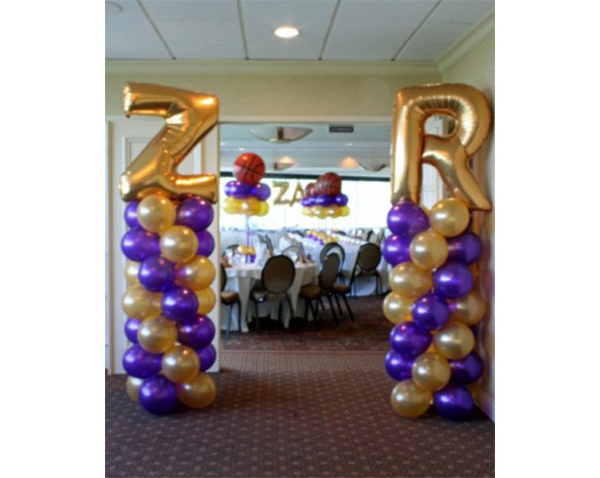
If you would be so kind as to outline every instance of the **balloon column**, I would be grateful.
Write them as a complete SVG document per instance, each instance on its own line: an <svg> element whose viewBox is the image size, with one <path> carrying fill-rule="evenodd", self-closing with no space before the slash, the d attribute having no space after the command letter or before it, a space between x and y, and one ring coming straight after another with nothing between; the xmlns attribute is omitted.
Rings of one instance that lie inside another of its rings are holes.
<svg viewBox="0 0 600 478"><path fill-rule="evenodd" d="M236 159L233 166L233 171L236 181L229 181L225 186L225 192L227 199L225 200L224 211L229 214L242 214L246 216L265 216L269 210L269 206L266 200L270 197L271 193L270 187L266 184L260 182L264 175L265 171L265 165L261 157L252 153L245 153Z"/></svg>
<svg viewBox="0 0 600 478"><path fill-rule="evenodd" d="M468 179L471 173L466 164L462 164L460 174L452 176L453 167L458 169L463 153L455 155L449 153L466 148L461 139L479 136L478 145L470 144L471 150L477 151L487 136L490 112L483 95L473 88L463 85L440 85L399 90L395 115L393 159L392 197L395 202L386 219L392 233L383 244L383 256L393 267L389 281L391 291L384 300L383 309L386 318L395 325L390 334L390 349L384 361L387 374L399 382L392 391L391 404L394 411L404 417L416 417L426 412L432 403L437 413L450 420L466 420L475 404L469 387L482 375L484 363L475 350L475 327L485 315L486 303L476 290L477 263L483 252L483 242L473 230L469 209L485 209L488 203L477 183ZM442 108L447 115L450 111L458 123L452 136L439 139L437 155L448 151L445 172L455 179L445 182L454 197L444 199L435 204L429 213L418 204L420 185L420 165L431 140L423 135L423 122L433 114L439 114ZM463 120L461 113L467 109L472 115L469 122ZM422 122L412 128L416 116Z"/></svg>
<svg viewBox="0 0 600 478"><path fill-rule="evenodd" d="M126 383L126 393L144 409L155 414L164 414L170 411L178 401L189 407L202 408L210 405L216 396L216 387L212 378L204 372L215 362L216 352L211 343L215 335L215 326L207 315L215 305L215 296L210 287L215 278L216 270L209 258L214 248L214 241L207 229L215 218L211 201L216 200L216 182L207 175L194 176L188 183L174 171L163 171L144 169L144 188L138 184L137 161L161 167L170 162L175 167L207 131L197 129L195 135L188 135L206 116L199 105L217 105L216 98L197 93L154 85L131 83L126 88L126 109L129 113L165 116L176 114L185 120L181 130L174 129L166 134L162 131L136 159L122 177L121 196L130 200L130 191L138 191L125 207L125 219L128 229L121 241L121 248L127 259L125 275L127 286L121 305L128 318L125 325L125 333L131 345L124 353L122 364L129 377ZM195 181L200 187L195 195L190 187ZM210 111L215 123L218 113ZM164 183L163 176L171 178L169 183ZM190 113L182 116L181 109Z"/></svg>
<svg viewBox="0 0 600 478"><path fill-rule="evenodd" d="M303 207L302 214L323 219L328 217L335 218L348 216L350 211L347 205L349 197L341 192L341 178L336 173L328 172L319 177L316 183L309 183L305 190L305 197L302 198L301 203Z"/></svg>

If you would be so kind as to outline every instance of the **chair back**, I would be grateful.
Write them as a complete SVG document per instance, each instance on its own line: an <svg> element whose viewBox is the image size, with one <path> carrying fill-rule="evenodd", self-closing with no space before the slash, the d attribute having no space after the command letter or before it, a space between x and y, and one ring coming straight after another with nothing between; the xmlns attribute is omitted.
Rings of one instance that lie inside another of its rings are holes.
<svg viewBox="0 0 600 478"><path fill-rule="evenodd" d="M225 257L231 258L236 252L239 246L238 244L233 244L231 245L226 247L223 252L222 255L223 259Z"/></svg>
<svg viewBox="0 0 600 478"><path fill-rule="evenodd" d="M278 255L273 257L272 257L266 262L261 275L261 279L264 286L270 293L279 294L287 291L291 286L295 278L295 268L294 263L289 257L282 255Z"/></svg>
<svg viewBox="0 0 600 478"><path fill-rule="evenodd" d="M226 271L222 263L220 265L220 291L223 291L225 287L227 280Z"/></svg>
<svg viewBox="0 0 600 478"><path fill-rule="evenodd" d="M321 287L326 290L330 290L333 286L335 282L337 277L340 264L340 256L334 253L330 253L326 258L323 264L319 277L319 282Z"/></svg>
<svg viewBox="0 0 600 478"><path fill-rule="evenodd" d="M320 260L321 264L324 264L325 260L328 255L335 254L339 256L340 260L339 265L338 272L340 272L342 268L345 261L345 251L343 247L338 243L333 242L325 245L322 249L320 255Z"/></svg>
<svg viewBox="0 0 600 478"><path fill-rule="evenodd" d="M290 258L294 261L299 261L299 260L304 258L304 252L302 246L298 245L291 245L282 251L281 254Z"/></svg>
<svg viewBox="0 0 600 478"><path fill-rule="evenodd" d="M368 230L370 231L367 231L365 240L368 242L372 242L371 239L373 238L374 232L373 230Z"/></svg>
<svg viewBox="0 0 600 478"><path fill-rule="evenodd" d="M379 246L371 243L367 243L362 245L359 249L357 260L357 264L361 270L366 271L371 271L375 270L378 266L380 262L381 258L381 251Z"/></svg>

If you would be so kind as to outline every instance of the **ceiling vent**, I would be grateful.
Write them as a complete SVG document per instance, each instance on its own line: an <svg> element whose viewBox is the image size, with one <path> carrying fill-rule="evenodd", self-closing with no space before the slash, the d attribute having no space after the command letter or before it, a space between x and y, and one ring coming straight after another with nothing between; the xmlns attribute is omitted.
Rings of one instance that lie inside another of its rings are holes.
<svg viewBox="0 0 600 478"><path fill-rule="evenodd" d="M309 128L301 127L268 126L260 126L248 130L252 135L259 139L273 143L289 143L303 138L312 132L313 130Z"/></svg>

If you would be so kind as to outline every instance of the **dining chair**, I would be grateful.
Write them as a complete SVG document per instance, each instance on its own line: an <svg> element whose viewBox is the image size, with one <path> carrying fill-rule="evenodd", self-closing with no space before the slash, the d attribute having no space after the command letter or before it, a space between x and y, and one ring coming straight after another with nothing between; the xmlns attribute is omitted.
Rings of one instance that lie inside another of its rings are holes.
<svg viewBox="0 0 600 478"><path fill-rule="evenodd" d="M304 255L302 247L298 245L291 245L284 249L281 253L281 254L288 257L294 261L296 262L302 259L303 259Z"/></svg>
<svg viewBox="0 0 600 478"><path fill-rule="evenodd" d="M270 258L266 263L261 273L261 285L257 286L251 291L250 298L254 303L254 307L256 315L256 330L260 332L260 318L258 308L258 304L266 302L274 302L279 303L278 308L278 319L283 328L282 313L282 303L287 302L290 313L290 323L292 322L293 316L293 310L289 294L289 290L294 281L296 272L294 263L289 257L282 255L278 255Z"/></svg>
<svg viewBox="0 0 600 478"><path fill-rule="evenodd" d="M326 297L329 303L335 323L339 326L339 321L334 307L331 298L335 293L334 286L339 268L340 260L340 256L334 253L330 253L325 259L319 275L319 284L309 284L302 287L300 291L299 297L303 298L306 304L304 316L305 322L308 318L308 313L309 307L313 316L315 324L315 328L318 329L319 309L320 305L324 311L323 297Z"/></svg>
<svg viewBox="0 0 600 478"><path fill-rule="evenodd" d="M237 292L233 291L224 290L226 285L227 280L226 271L222 263L221 265L220 294L221 302L225 305L229 307L229 314L226 335L226 339L228 339L230 335L232 316L233 309L234 305L237 305L238 311L238 326L239 332L242 332L241 323L243 319L241 315L241 304L239 296Z"/></svg>
<svg viewBox="0 0 600 478"><path fill-rule="evenodd" d="M228 257L227 258L231 259L236 252L239 246L238 244L233 244L231 245L226 247L223 252L222 254L222 258Z"/></svg>
<svg viewBox="0 0 600 478"><path fill-rule="evenodd" d="M342 282L344 282L350 278L350 274L343 271L343 265L346 258L346 254L344 248L340 244L335 242L332 242L325 245L321 250L319 259L322 265L329 254L334 253L340 256L340 262L337 277L342 279Z"/></svg>
<svg viewBox="0 0 600 478"><path fill-rule="evenodd" d="M375 277L376 285L376 295L380 295L380 289L381 277L377 269L381 259L381 250L378 245L371 243L365 243L359 249L357 259L350 280L350 286L356 297L356 278L361 276L366 277Z"/></svg>

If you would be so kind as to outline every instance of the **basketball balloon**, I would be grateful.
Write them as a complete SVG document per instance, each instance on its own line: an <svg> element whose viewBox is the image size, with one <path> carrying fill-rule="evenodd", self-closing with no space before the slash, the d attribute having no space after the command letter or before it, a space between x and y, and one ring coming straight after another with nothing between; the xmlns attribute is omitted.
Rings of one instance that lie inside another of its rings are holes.
<svg viewBox="0 0 600 478"><path fill-rule="evenodd" d="M320 183L320 194L326 194L324 195L334 196L340 193L341 189L341 178L336 173L328 172L323 175L319 178L318 183Z"/></svg>
<svg viewBox="0 0 600 478"><path fill-rule="evenodd" d="M245 153L236 159L233 165L233 173L238 181L244 182L250 186L254 186L258 184L263 177L265 172L265 165L261 157L253 153Z"/></svg>
<svg viewBox="0 0 600 478"><path fill-rule="evenodd" d="M305 189L305 195L306 197L310 197L316 194L316 192L315 187L316 187L315 183L308 183Z"/></svg>

